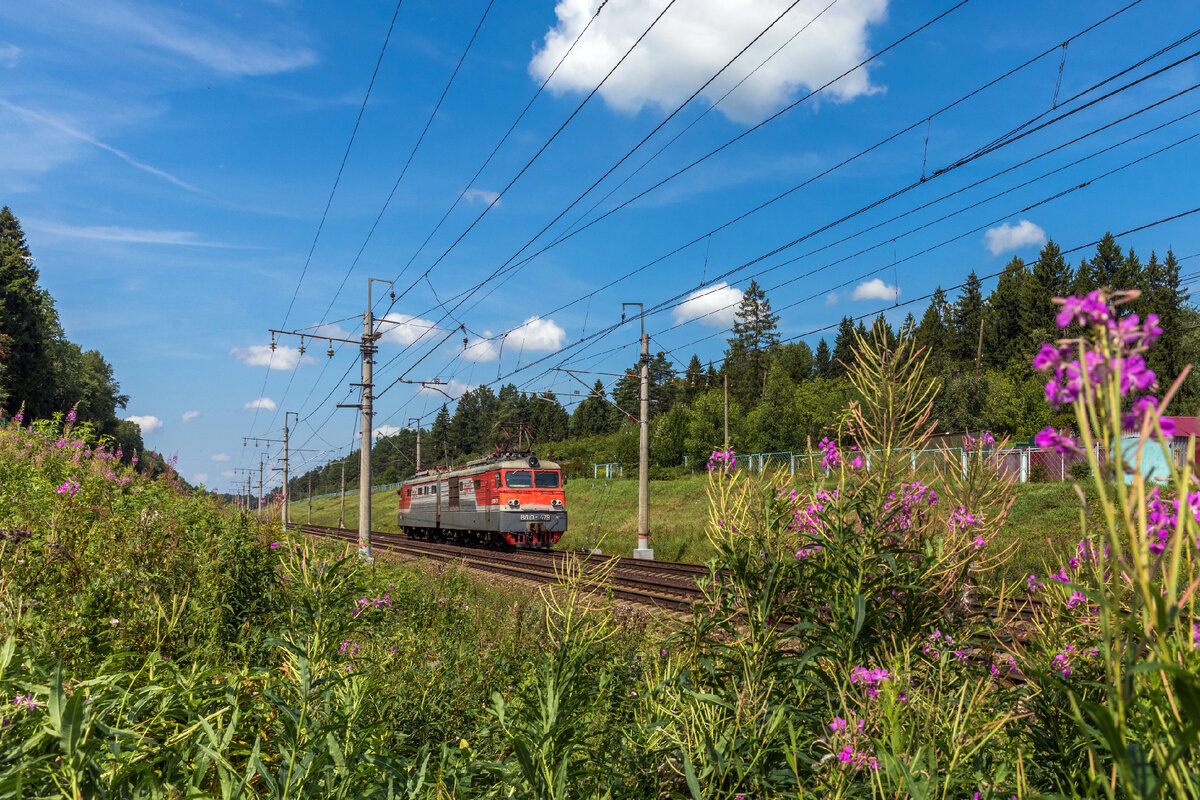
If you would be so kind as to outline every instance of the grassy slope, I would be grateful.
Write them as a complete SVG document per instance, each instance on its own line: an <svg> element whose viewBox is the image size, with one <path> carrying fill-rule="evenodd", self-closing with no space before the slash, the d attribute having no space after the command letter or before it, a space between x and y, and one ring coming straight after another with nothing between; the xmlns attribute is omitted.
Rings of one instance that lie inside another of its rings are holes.
<svg viewBox="0 0 1200 800"><path fill-rule="evenodd" d="M995 543L999 549L1012 548L1012 553L1000 574L1011 580L1019 580L1033 572L1044 577L1048 560L1056 567L1072 554L1079 537L1079 498L1069 483L1020 484L1008 521ZM563 549L593 547L598 530L601 535L600 548L605 552L630 555L636 544L637 512L637 481L630 479L577 479L567 483L567 505L570 512L570 529L558 546ZM651 544L658 559L703 562L711 555L704 533L708 512L705 496L706 475L696 475L672 481L650 482ZM396 490L374 493L372 529L396 531ZM339 501L338 497L313 500L312 523L337 525ZM346 493L346 527L357 527L357 493ZM292 518L295 523L308 521L306 500L293 504Z"/></svg>

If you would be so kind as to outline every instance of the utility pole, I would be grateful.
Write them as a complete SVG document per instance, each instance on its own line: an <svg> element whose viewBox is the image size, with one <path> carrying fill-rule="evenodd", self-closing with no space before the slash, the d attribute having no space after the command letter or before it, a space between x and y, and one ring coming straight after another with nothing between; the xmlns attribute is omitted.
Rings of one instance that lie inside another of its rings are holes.
<svg viewBox="0 0 1200 800"><path fill-rule="evenodd" d="M338 528L345 528L345 475L346 459L342 459L341 464L341 493L339 519Z"/></svg>
<svg viewBox="0 0 1200 800"><path fill-rule="evenodd" d="M261 453L260 456L259 479L258 486L258 501L257 506L258 516L262 518L262 500L264 459L267 453Z"/></svg>
<svg viewBox="0 0 1200 800"><path fill-rule="evenodd" d="M650 547L649 534L648 483L649 439L649 338L645 331L644 318L644 306L640 303L622 303L622 320L624 320L626 306L639 305L641 325L641 353L639 361L640 373L639 453L638 516L638 545L633 553L634 559L654 560L654 552Z"/></svg>
<svg viewBox="0 0 1200 800"><path fill-rule="evenodd" d="M421 466L421 422L420 418L408 418L409 425L416 423L416 435L415 458L415 472L420 472Z"/></svg>
<svg viewBox="0 0 1200 800"><path fill-rule="evenodd" d="M981 314L977 351L977 354L975 362L975 377L978 378L980 369L982 349L984 325L984 321Z"/></svg>
<svg viewBox="0 0 1200 800"><path fill-rule="evenodd" d="M284 443L282 470L282 490L283 494L282 519L282 529L286 531L290 522L289 473L288 469L289 461L289 432L288 419L289 415L296 415L298 424L298 412L285 412Z"/></svg>
<svg viewBox="0 0 1200 800"><path fill-rule="evenodd" d="M307 501L307 524L311 525L312 499L311 488L312 490L312 481L310 475L307 485L307 492L308 496Z"/></svg>

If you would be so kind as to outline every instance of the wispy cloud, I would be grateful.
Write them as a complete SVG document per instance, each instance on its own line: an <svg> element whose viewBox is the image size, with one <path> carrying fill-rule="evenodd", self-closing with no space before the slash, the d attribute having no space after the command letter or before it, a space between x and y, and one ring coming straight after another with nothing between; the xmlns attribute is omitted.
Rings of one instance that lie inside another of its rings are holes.
<svg viewBox="0 0 1200 800"><path fill-rule="evenodd" d="M185 411L180 420L184 423L188 423L200 417L202 412L191 410L193 411Z"/></svg>
<svg viewBox="0 0 1200 800"><path fill-rule="evenodd" d="M192 477L192 483L199 485L199 484L203 484L208 481L209 477L208 473L195 473Z"/></svg>
<svg viewBox="0 0 1200 800"><path fill-rule="evenodd" d="M477 202L484 205L499 205L498 201L500 196L498 192L490 190L471 188L464 191L462 195L463 199L469 203Z"/></svg>
<svg viewBox="0 0 1200 800"><path fill-rule="evenodd" d="M208 242L198 239L198 234L188 231L143 229L100 225L76 226L33 219L25 223L26 228L50 235L99 241L130 243L141 243L200 247L237 248L240 246L217 242Z"/></svg>
<svg viewBox="0 0 1200 800"><path fill-rule="evenodd" d="M211 460L215 462L227 462L231 460L231 457L227 454L223 453L219 453L212 456Z"/></svg>
<svg viewBox="0 0 1200 800"><path fill-rule="evenodd" d="M312 65L317 59L315 53L307 47L275 41L286 28L274 17L261 26L272 33L262 35L246 34L214 24L202 17L159 4L111 1L100 4L85 0L66 0L56 4L56 13L72 18L90 27L112 33L128 44L144 46L184 57L220 73L232 76L260 76L292 71ZM248 15L239 15L246 26L250 26Z"/></svg>
<svg viewBox="0 0 1200 800"><path fill-rule="evenodd" d="M15 67L19 59L22 49L16 45L6 42L0 42L0 65L9 68Z"/></svg>
<svg viewBox="0 0 1200 800"><path fill-rule="evenodd" d="M300 363L315 363L316 359L311 356L300 354L300 349L278 344L273 352L269 345L253 345L245 348L231 348L230 354L248 366L267 366L271 369L278 370L287 370L296 368Z"/></svg>
<svg viewBox="0 0 1200 800"><path fill-rule="evenodd" d="M276 402L267 397L261 397L255 400L247 402L243 407L249 410L260 409L268 411L272 411L276 410L277 406Z"/></svg>
<svg viewBox="0 0 1200 800"><path fill-rule="evenodd" d="M207 192L168 173L138 160L123 151L103 142L60 119L12 103L0 97L0 107L29 119L34 120L69 136L92 145L113 154L131 166L167 181L186 190L210 197Z"/></svg>

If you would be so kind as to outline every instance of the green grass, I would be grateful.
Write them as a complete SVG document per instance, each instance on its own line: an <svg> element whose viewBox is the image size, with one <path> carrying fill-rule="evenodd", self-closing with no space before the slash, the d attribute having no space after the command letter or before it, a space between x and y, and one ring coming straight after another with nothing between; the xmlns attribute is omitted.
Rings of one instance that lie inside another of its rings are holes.
<svg viewBox="0 0 1200 800"><path fill-rule="evenodd" d="M1020 484L1016 488L1016 498L1005 525L995 540L996 550L1011 550L1008 558L995 575L1009 581L1022 580L1032 572L1044 577L1047 563L1056 569L1073 553L1079 537L1079 498L1071 483ZM630 478L609 480L585 478L569 481L566 488L570 528L558 545L558 549L584 549L599 546L602 552L630 556L637 543L637 481ZM699 474L674 480L649 482L651 546L657 559L702 563L713 554L703 532L709 516L705 491L707 475ZM372 508L372 529L384 531L397 531L395 489L374 493ZM311 520L313 524L337 525L339 512L339 497L313 500ZM358 492L347 492L345 519L348 528L357 528ZM292 522L308 522L307 501L302 500L292 504Z"/></svg>

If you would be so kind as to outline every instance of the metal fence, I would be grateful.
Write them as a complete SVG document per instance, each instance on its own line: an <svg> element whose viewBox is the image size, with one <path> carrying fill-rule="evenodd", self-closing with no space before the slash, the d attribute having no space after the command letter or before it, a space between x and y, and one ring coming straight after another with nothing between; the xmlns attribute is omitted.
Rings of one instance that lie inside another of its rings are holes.
<svg viewBox="0 0 1200 800"><path fill-rule="evenodd" d="M1086 453L1058 453L1053 450L1033 447L1011 447L996 454L1001 473L1015 477L1021 483L1032 481L1060 481L1069 478L1074 465L1088 462ZM826 453L798 453L784 452L737 454L734 468L760 474L769 471L787 471L790 475L826 472L821 463ZM912 471L925 471L951 463L959 463L965 474L969 452L960 447L935 447L907 453ZM1169 443L1169 452L1165 455L1174 465L1181 466L1187 458L1187 440L1180 439ZM596 478L624 477L620 463L594 463L592 475ZM844 454L853 457L861 455L866 469L878 455L871 452ZM1106 448L1095 446L1098 462L1103 463L1107 460ZM1132 442L1126 453L1133 453ZM689 466L685 458L685 467Z"/></svg>

